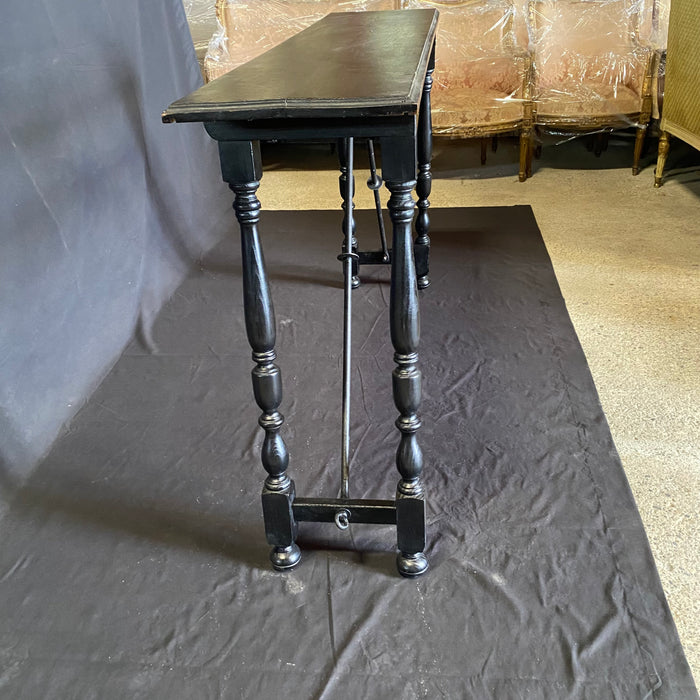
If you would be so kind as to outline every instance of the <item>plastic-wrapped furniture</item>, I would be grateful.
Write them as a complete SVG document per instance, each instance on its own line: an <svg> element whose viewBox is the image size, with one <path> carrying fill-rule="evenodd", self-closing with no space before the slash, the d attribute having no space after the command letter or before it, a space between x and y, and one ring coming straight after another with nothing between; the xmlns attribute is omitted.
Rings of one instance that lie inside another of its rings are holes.
<svg viewBox="0 0 700 700"><path fill-rule="evenodd" d="M436 68L432 93L433 134L457 138L488 137L510 132L519 132L521 140L520 179L525 180L528 135L524 130L524 106L528 103L529 77L530 68L527 47L527 31L524 14L519 12L513 0L465 0L461 2L414 0L403 0L403 8L436 7L441 12L436 47Z"/></svg>
<svg viewBox="0 0 700 700"><path fill-rule="evenodd" d="M638 0L529 0L529 21L533 59L533 118L536 127L565 133L605 131L633 126L637 128L632 174L637 174L644 138L652 110L652 76L655 60L654 50L640 42L638 31L642 6ZM532 151L531 147L528 151L528 171Z"/></svg>
<svg viewBox="0 0 700 700"><path fill-rule="evenodd" d="M663 172L668 151L670 135L676 136L700 151L700 85L698 77L700 73L700 3L696 0L672 0L668 37L668 47L665 78L665 91L661 119L661 135L655 177L655 186L660 187L663 180Z"/></svg>
<svg viewBox="0 0 700 700"><path fill-rule="evenodd" d="M283 41L330 12L434 7L440 10L433 92L433 133L454 138L482 138L482 149L487 138L511 132L520 134L520 180L530 175L535 128L568 133L604 133L616 128L637 127L633 172L637 173L645 133L652 113L652 78L656 56L649 43L660 44L668 0L349 0L271 0L254 4L247 0L216 0L220 30L211 40L205 62L205 74L210 81Z"/></svg>
<svg viewBox="0 0 700 700"><path fill-rule="evenodd" d="M204 64L206 80L211 81L263 53L301 31L331 12L374 10L397 10L399 0L266 0L262 2L242 0L216 0L216 13L220 29L210 41Z"/></svg>

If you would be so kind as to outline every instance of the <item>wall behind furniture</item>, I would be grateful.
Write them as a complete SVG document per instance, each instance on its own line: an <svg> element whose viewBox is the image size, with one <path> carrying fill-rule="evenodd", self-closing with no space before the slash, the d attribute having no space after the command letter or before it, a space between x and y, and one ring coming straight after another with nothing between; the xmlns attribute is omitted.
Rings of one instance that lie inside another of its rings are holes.
<svg viewBox="0 0 700 700"><path fill-rule="evenodd" d="M0 28L0 292L0 490L26 476L115 361L139 324L147 336L154 316L200 254L217 242L231 225L230 194L221 181L216 150L200 125L162 125L159 114L169 103L196 88L201 80L181 0L156 2L56 0L27 0L6 6Z"/></svg>

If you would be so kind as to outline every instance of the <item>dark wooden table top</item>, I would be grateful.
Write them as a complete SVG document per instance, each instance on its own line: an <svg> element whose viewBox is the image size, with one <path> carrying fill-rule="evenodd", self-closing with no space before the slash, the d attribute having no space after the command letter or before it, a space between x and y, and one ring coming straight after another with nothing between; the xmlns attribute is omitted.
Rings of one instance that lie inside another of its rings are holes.
<svg viewBox="0 0 700 700"><path fill-rule="evenodd" d="M163 122L213 121L319 117L335 118L410 115L417 113L436 29L438 14L433 8L412 10L333 13L258 57L173 103L163 114Z"/></svg>

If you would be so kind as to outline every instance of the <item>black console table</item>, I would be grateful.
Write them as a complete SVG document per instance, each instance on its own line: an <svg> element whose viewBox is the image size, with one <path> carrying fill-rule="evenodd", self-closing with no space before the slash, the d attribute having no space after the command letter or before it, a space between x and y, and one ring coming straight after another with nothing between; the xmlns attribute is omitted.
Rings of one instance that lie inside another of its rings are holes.
<svg viewBox="0 0 700 700"><path fill-rule="evenodd" d="M255 399L262 412L259 423L265 432L261 460L268 475L264 483L262 499L267 540L273 547L270 557L275 570L293 569L302 556L295 542L299 521L334 522L343 530L351 523L396 524L399 573L409 577L420 575L429 567L425 554L425 500L421 477L423 458L417 439L422 378L418 368L419 314L417 288L428 287L429 219L431 140L430 95L434 65L434 44L438 13L434 9L379 12L333 13L271 50L170 105L163 115L163 122L203 122L208 133L218 142L223 178L235 194L234 209L241 229L245 322L255 364L252 374ZM345 282L343 412L340 498L297 498L293 481L287 474L288 454L281 432L283 417L278 411L282 398L281 373L275 362L275 321L258 232L260 205L256 194L262 174L260 141L323 140L339 143L344 240L341 255ZM357 285L362 264L391 263L390 330L394 349L393 396L399 415L396 424L401 436L395 459L400 477L395 500L362 500L349 498L349 429L351 288ZM359 252L353 223L353 145L356 137L380 144L383 178L390 193L388 208L393 230L391 250ZM411 193L415 187L418 198L415 243L412 232L415 204Z"/></svg>

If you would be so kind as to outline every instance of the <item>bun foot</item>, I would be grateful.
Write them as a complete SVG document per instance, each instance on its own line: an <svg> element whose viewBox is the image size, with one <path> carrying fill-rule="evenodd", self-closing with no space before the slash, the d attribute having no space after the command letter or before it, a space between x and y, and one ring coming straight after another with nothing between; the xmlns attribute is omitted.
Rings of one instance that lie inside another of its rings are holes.
<svg viewBox="0 0 700 700"><path fill-rule="evenodd" d="M301 557L301 553L299 548L295 543L287 547L276 547L270 552L270 557L273 567L276 571L285 571L293 569L300 561Z"/></svg>
<svg viewBox="0 0 700 700"><path fill-rule="evenodd" d="M429 567L428 560L422 552L412 554L407 554L399 553L397 556L397 567L400 574L407 578L414 578L423 574Z"/></svg>

